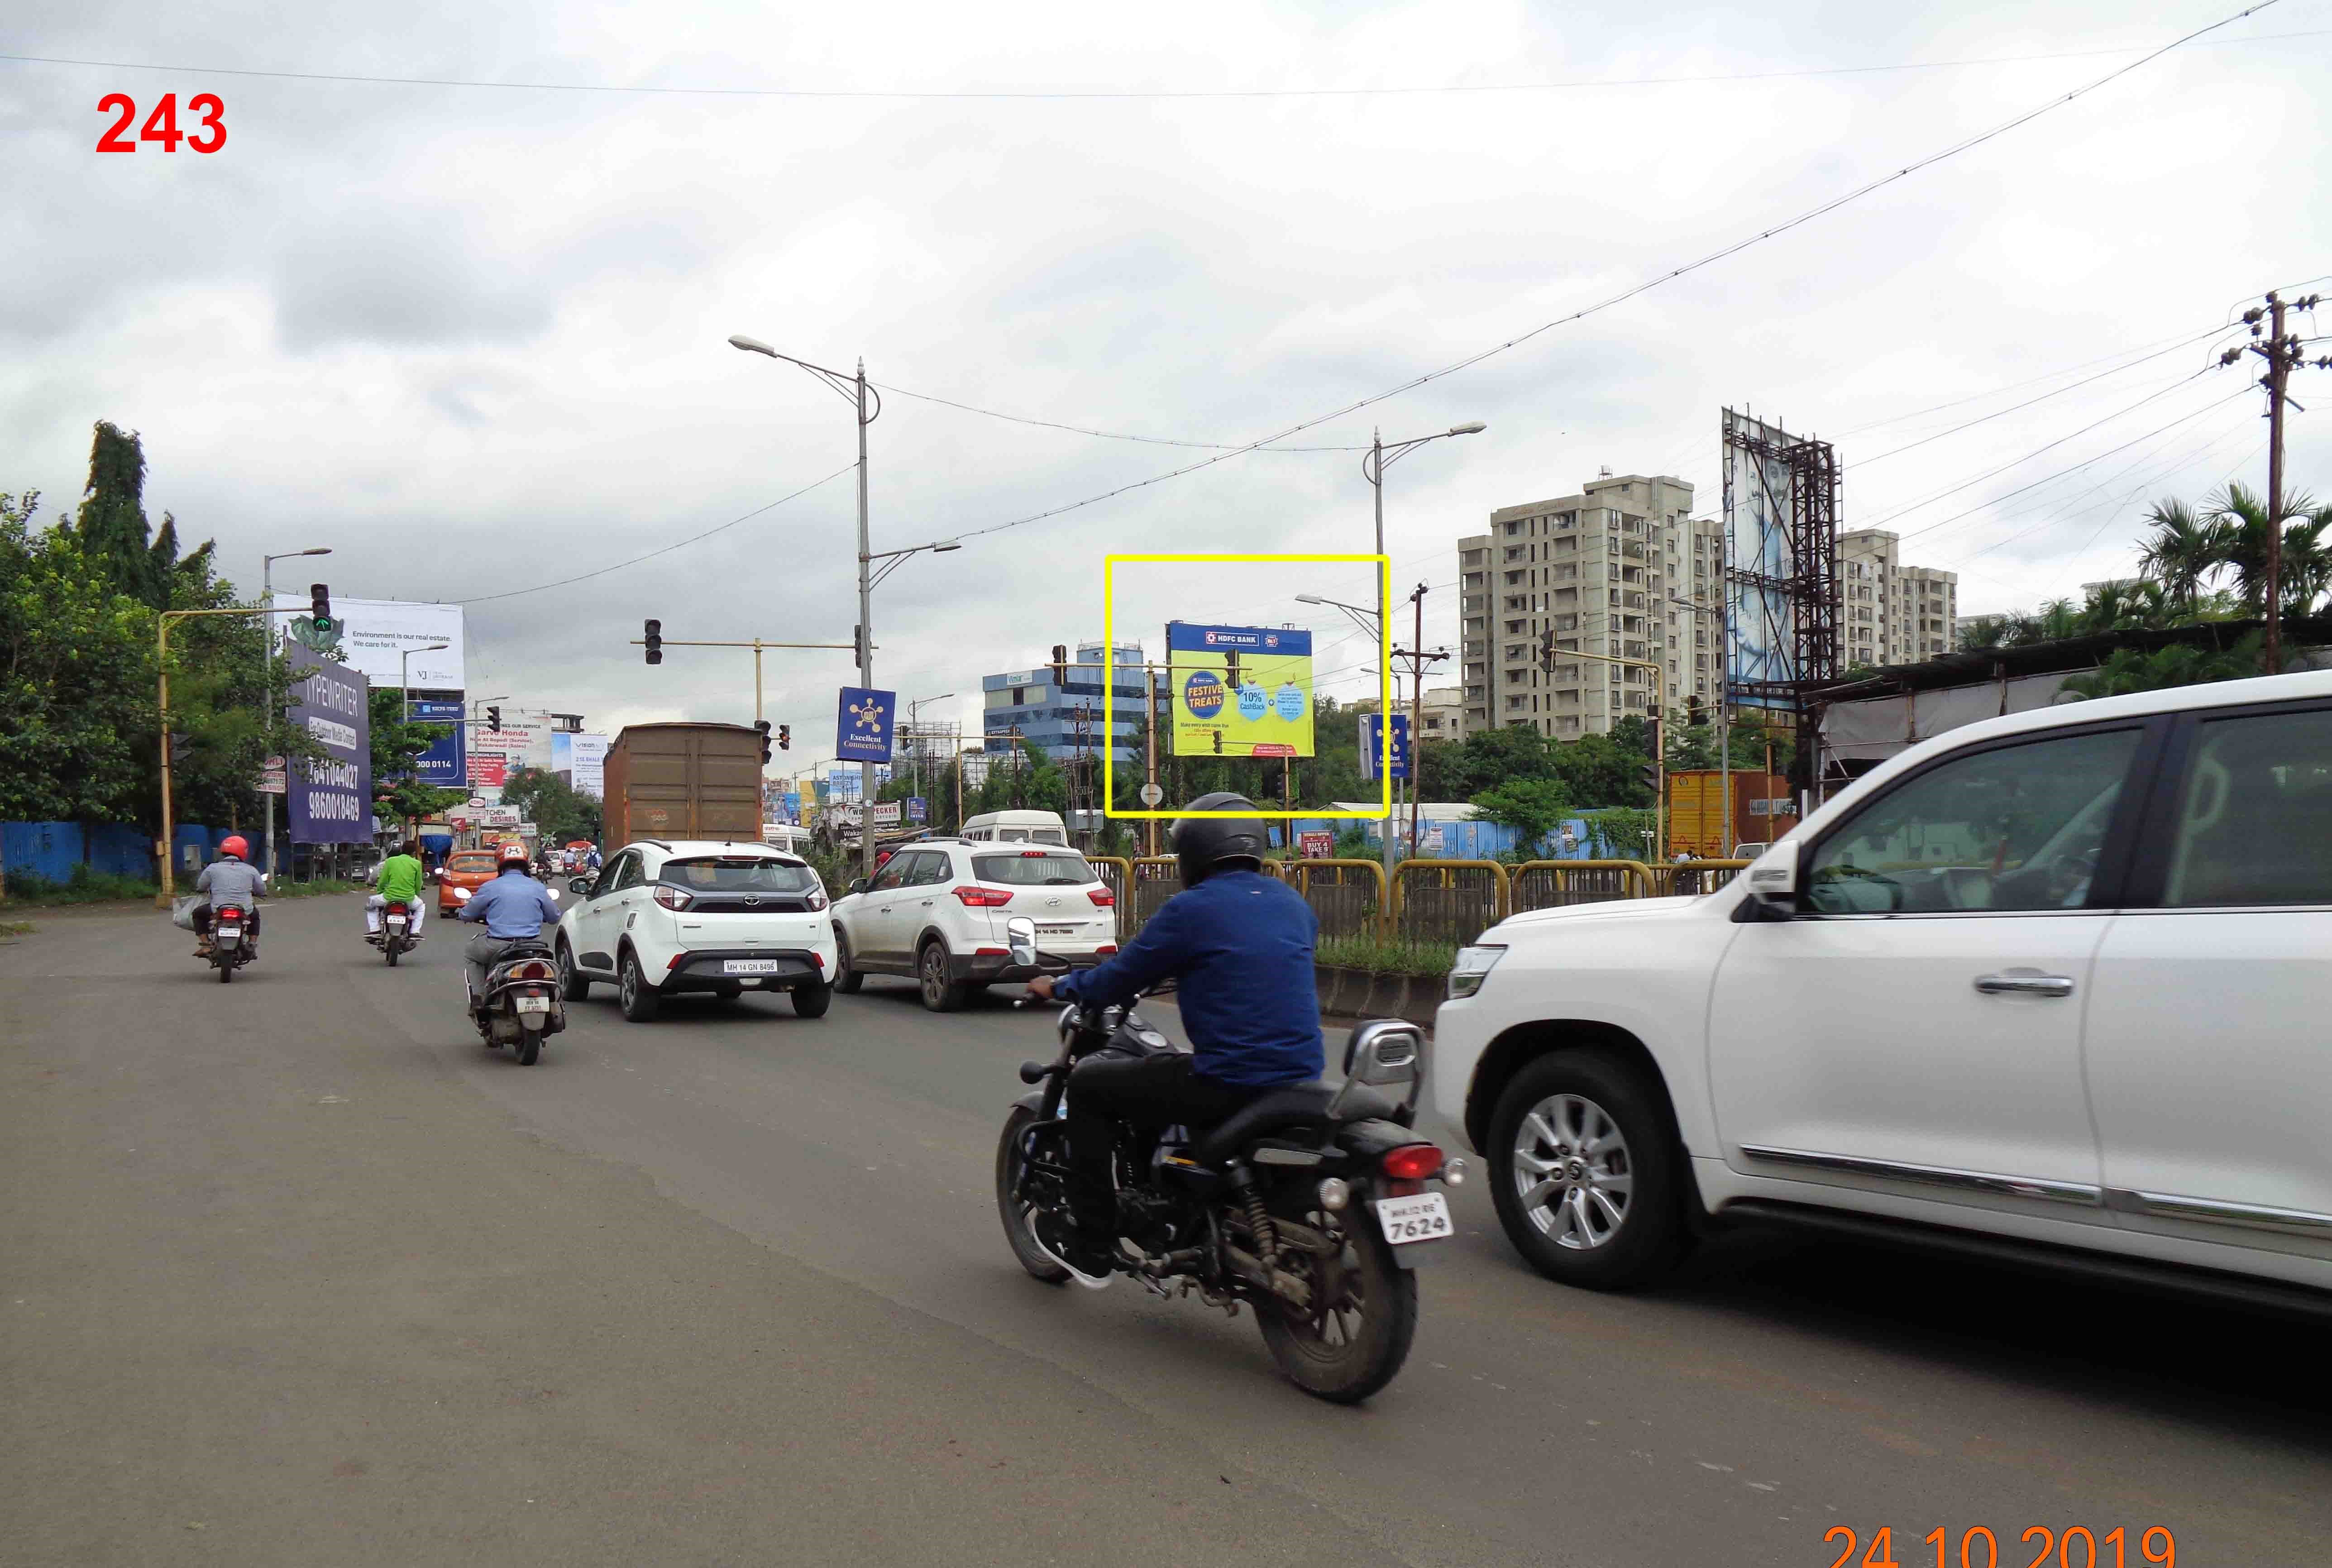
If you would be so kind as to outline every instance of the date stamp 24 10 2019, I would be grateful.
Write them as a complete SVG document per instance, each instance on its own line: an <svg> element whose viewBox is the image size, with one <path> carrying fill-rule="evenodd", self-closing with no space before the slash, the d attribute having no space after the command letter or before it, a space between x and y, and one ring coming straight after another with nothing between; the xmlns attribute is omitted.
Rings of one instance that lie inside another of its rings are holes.
<svg viewBox="0 0 2332 1568"><path fill-rule="evenodd" d="M2120 1525L2100 1533L2078 1524L2059 1531L2037 1524L2021 1533L2021 1547L2035 1552L2027 1563L2015 1547L2005 1556L1992 1529L1982 1525L1970 1526L1956 1535L1940 1525L1920 1539L1934 1550L1933 1568L2131 1568L2141 1563L2161 1568L2176 1568L2175 1537L2166 1526L2150 1525L2137 1536L2138 1555L2128 1554L2129 1532ZM1891 1526L1878 1526L1866 1544L1854 1529L1840 1525L1824 1533L1825 1544L1843 1548L1828 1568L1927 1568L1926 1556L1907 1544L1907 1559L1897 1562Z"/></svg>
<svg viewBox="0 0 2332 1568"><path fill-rule="evenodd" d="M101 153L129 153L137 151L140 143L158 145L165 152L177 152L182 141L190 151L205 154L217 152L226 142L224 104L218 96L205 91L188 98L185 106L198 126L194 131L181 131L178 126L178 101L177 93L165 93L153 106L133 142L126 134L137 117L137 102L128 94L117 92L105 95L98 103L99 113L115 116L100 135L93 149Z"/></svg>

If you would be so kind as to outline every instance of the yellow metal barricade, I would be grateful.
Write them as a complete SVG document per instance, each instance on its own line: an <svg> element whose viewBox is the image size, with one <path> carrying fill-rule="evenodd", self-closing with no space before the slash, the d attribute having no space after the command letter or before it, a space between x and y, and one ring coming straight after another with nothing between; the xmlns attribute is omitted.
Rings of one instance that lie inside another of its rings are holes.
<svg viewBox="0 0 2332 1568"><path fill-rule="evenodd" d="M1649 896L1654 884L1652 870L1639 860L1533 860L1513 869L1509 909L1514 912Z"/></svg>
<svg viewBox="0 0 2332 1568"><path fill-rule="evenodd" d="M1654 895L1706 894L1726 885L1739 872L1753 863L1746 859L1703 859L1672 863L1649 867Z"/></svg>
<svg viewBox="0 0 2332 1568"><path fill-rule="evenodd" d="M1131 939L1166 900L1182 889L1179 861L1173 856L1136 857L1131 862L1133 898L1121 903L1120 928L1123 938Z"/></svg>
<svg viewBox="0 0 2332 1568"><path fill-rule="evenodd" d="M1507 913L1508 884L1505 865L1494 860L1405 859L1396 866L1391 894L1391 934L1397 939L1466 945Z"/></svg>
<svg viewBox="0 0 2332 1568"><path fill-rule="evenodd" d="M1134 880L1133 865L1127 858L1115 856L1087 856L1087 860L1096 870L1101 879L1114 899L1115 923L1119 940L1123 942L1131 935L1131 904Z"/></svg>
<svg viewBox="0 0 2332 1568"><path fill-rule="evenodd" d="M1382 865L1374 860L1318 858L1289 860L1276 866L1281 877L1295 887L1317 915L1323 937L1375 936L1383 929L1387 886Z"/></svg>

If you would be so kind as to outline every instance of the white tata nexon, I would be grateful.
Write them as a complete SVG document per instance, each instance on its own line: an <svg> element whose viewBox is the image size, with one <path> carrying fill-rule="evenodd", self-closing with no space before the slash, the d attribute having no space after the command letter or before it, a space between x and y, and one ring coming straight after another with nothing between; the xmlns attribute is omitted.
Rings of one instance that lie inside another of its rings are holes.
<svg viewBox="0 0 2332 1568"><path fill-rule="evenodd" d="M1486 1158L1500 1219L1517 1248L1553 1278L1607 1289L1650 1280L1707 1226L1754 1217L2025 1257L2323 1310L2332 1289L2332 671L2083 701L1976 723L1912 748L1857 782L1713 894L1548 909L1508 918L1460 954L1438 1018L1433 1090L1438 1108Z"/></svg>

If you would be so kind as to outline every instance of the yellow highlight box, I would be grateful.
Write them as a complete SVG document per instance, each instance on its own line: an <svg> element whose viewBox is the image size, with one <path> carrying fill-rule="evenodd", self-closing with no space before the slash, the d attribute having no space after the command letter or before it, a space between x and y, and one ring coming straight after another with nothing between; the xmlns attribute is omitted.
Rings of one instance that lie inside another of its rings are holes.
<svg viewBox="0 0 2332 1568"><path fill-rule="evenodd" d="M1109 554L1104 557L1104 698L1103 733L1104 779L1103 808L1105 817L1123 820L1174 820L1185 814L1174 809L1117 810L1113 808L1114 757L1117 743L1114 724L1114 570L1120 563L1179 564L1266 564L1269 565L1375 563L1380 580L1380 603L1390 603L1390 558L1383 554ZM1391 763L1391 724L1388 722L1379 726L1382 751L1379 760L1380 810L1308 809L1215 813L1224 818L1292 821L1298 819L1389 820L1392 812ZM1391 714L1391 649L1387 626L1380 625L1380 714ZM1149 665L1144 664L1142 682L1145 701L1155 703L1155 690Z"/></svg>

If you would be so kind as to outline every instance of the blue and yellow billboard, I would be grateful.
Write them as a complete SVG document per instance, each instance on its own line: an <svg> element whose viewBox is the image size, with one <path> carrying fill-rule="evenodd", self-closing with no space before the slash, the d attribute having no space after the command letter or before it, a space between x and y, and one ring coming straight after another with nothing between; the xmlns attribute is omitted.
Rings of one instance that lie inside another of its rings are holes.
<svg viewBox="0 0 2332 1568"><path fill-rule="evenodd" d="M1172 752L1177 756L1308 757L1314 755L1311 632L1298 628L1245 627L1170 622L1167 627L1169 671L1172 687Z"/></svg>

